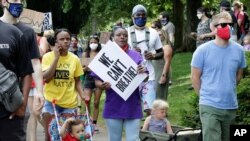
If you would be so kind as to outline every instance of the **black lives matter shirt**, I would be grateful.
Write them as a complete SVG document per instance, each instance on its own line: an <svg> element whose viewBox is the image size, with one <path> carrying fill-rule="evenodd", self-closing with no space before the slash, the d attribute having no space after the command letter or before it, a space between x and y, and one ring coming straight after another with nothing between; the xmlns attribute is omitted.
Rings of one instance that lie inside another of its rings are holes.
<svg viewBox="0 0 250 141"><path fill-rule="evenodd" d="M3 23L0 19L0 62L8 69L13 71L17 76L18 77L22 77L26 75L34 73L33 72L33 70L27 46L25 44L24 37L21 31L16 28L15 26L9 24ZM0 118L7 116L9 114L4 108L2 104L0 102Z"/></svg>

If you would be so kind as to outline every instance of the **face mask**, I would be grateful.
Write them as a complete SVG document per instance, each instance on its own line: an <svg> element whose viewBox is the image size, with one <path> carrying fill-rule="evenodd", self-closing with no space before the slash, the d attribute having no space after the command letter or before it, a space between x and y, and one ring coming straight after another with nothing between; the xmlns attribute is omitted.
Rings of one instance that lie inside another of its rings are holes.
<svg viewBox="0 0 250 141"><path fill-rule="evenodd" d="M90 46L91 50L96 50L98 46L99 45L95 43L91 43Z"/></svg>
<svg viewBox="0 0 250 141"><path fill-rule="evenodd" d="M166 25L168 22L169 21L165 18L161 20L161 24L164 25Z"/></svg>
<svg viewBox="0 0 250 141"><path fill-rule="evenodd" d="M20 17L21 14L23 10L23 4L19 3L9 3L9 7L8 10L11 15L16 18Z"/></svg>
<svg viewBox="0 0 250 141"><path fill-rule="evenodd" d="M227 26L223 28L221 27L222 28L217 28L217 34L221 39L225 40L229 40L230 36L230 30L229 26Z"/></svg>
<svg viewBox="0 0 250 141"><path fill-rule="evenodd" d="M148 18L143 17L145 18L141 17L136 17L138 18L134 18L135 25L140 26L138 27L142 27L145 26L147 19Z"/></svg>
<svg viewBox="0 0 250 141"><path fill-rule="evenodd" d="M201 19L202 15L200 12L199 14L197 14L198 19Z"/></svg>

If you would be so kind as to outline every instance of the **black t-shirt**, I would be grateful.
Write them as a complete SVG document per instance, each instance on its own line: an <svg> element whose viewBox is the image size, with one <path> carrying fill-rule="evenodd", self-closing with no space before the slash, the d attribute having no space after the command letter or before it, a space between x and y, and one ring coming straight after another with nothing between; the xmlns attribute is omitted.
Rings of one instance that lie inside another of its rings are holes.
<svg viewBox="0 0 250 141"><path fill-rule="evenodd" d="M22 33L19 29L12 25L4 23L0 20L0 62L8 69L13 71L17 76L18 77L22 77L26 75L34 73L33 72L33 70L30 57L29 56L28 49L24 41L24 37ZM0 104L0 118L8 115L9 113L4 110L3 105Z"/></svg>
<svg viewBox="0 0 250 141"><path fill-rule="evenodd" d="M40 58L40 54L37 44L36 39L36 35L33 29L25 24L21 22L20 22L16 24L13 24L20 30L21 30L24 35L24 38L29 50L29 54L31 59L38 58Z"/></svg>

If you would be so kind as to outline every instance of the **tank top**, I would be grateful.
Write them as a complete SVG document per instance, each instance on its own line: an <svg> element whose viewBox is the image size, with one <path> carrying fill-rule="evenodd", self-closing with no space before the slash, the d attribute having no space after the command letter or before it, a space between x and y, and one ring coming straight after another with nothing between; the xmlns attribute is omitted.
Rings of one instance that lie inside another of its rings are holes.
<svg viewBox="0 0 250 141"><path fill-rule="evenodd" d="M166 133L166 129L167 123L168 122L167 119L163 119L159 120L155 119L152 115L149 123L149 127L148 130L152 132L155 132Z"/></svg>

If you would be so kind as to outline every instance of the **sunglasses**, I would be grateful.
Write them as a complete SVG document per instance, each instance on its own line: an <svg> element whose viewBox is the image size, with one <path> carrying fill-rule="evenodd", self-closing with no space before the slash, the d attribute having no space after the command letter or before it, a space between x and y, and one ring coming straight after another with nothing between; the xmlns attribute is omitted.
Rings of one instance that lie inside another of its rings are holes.
<svg viewBox="0 0 250 141"><path fill-rule="evenodd" d="M98 38L98 36L96 35L91 35L90 38Z"/></svg>
<svg viewBox="0 0 250 141"><path fill-rule="evenodd" d="M223 28L227 26L227 25L232 26L232 23L218 23L220 24L216 24L215 27L219 26L219 25Z"/></svg>
<svg viewBox="0 0 250 141"><path fill-rule="evenodd" d="M146 17L146 14L144 13L137 13L133 16L136 17Z"/></svg>

